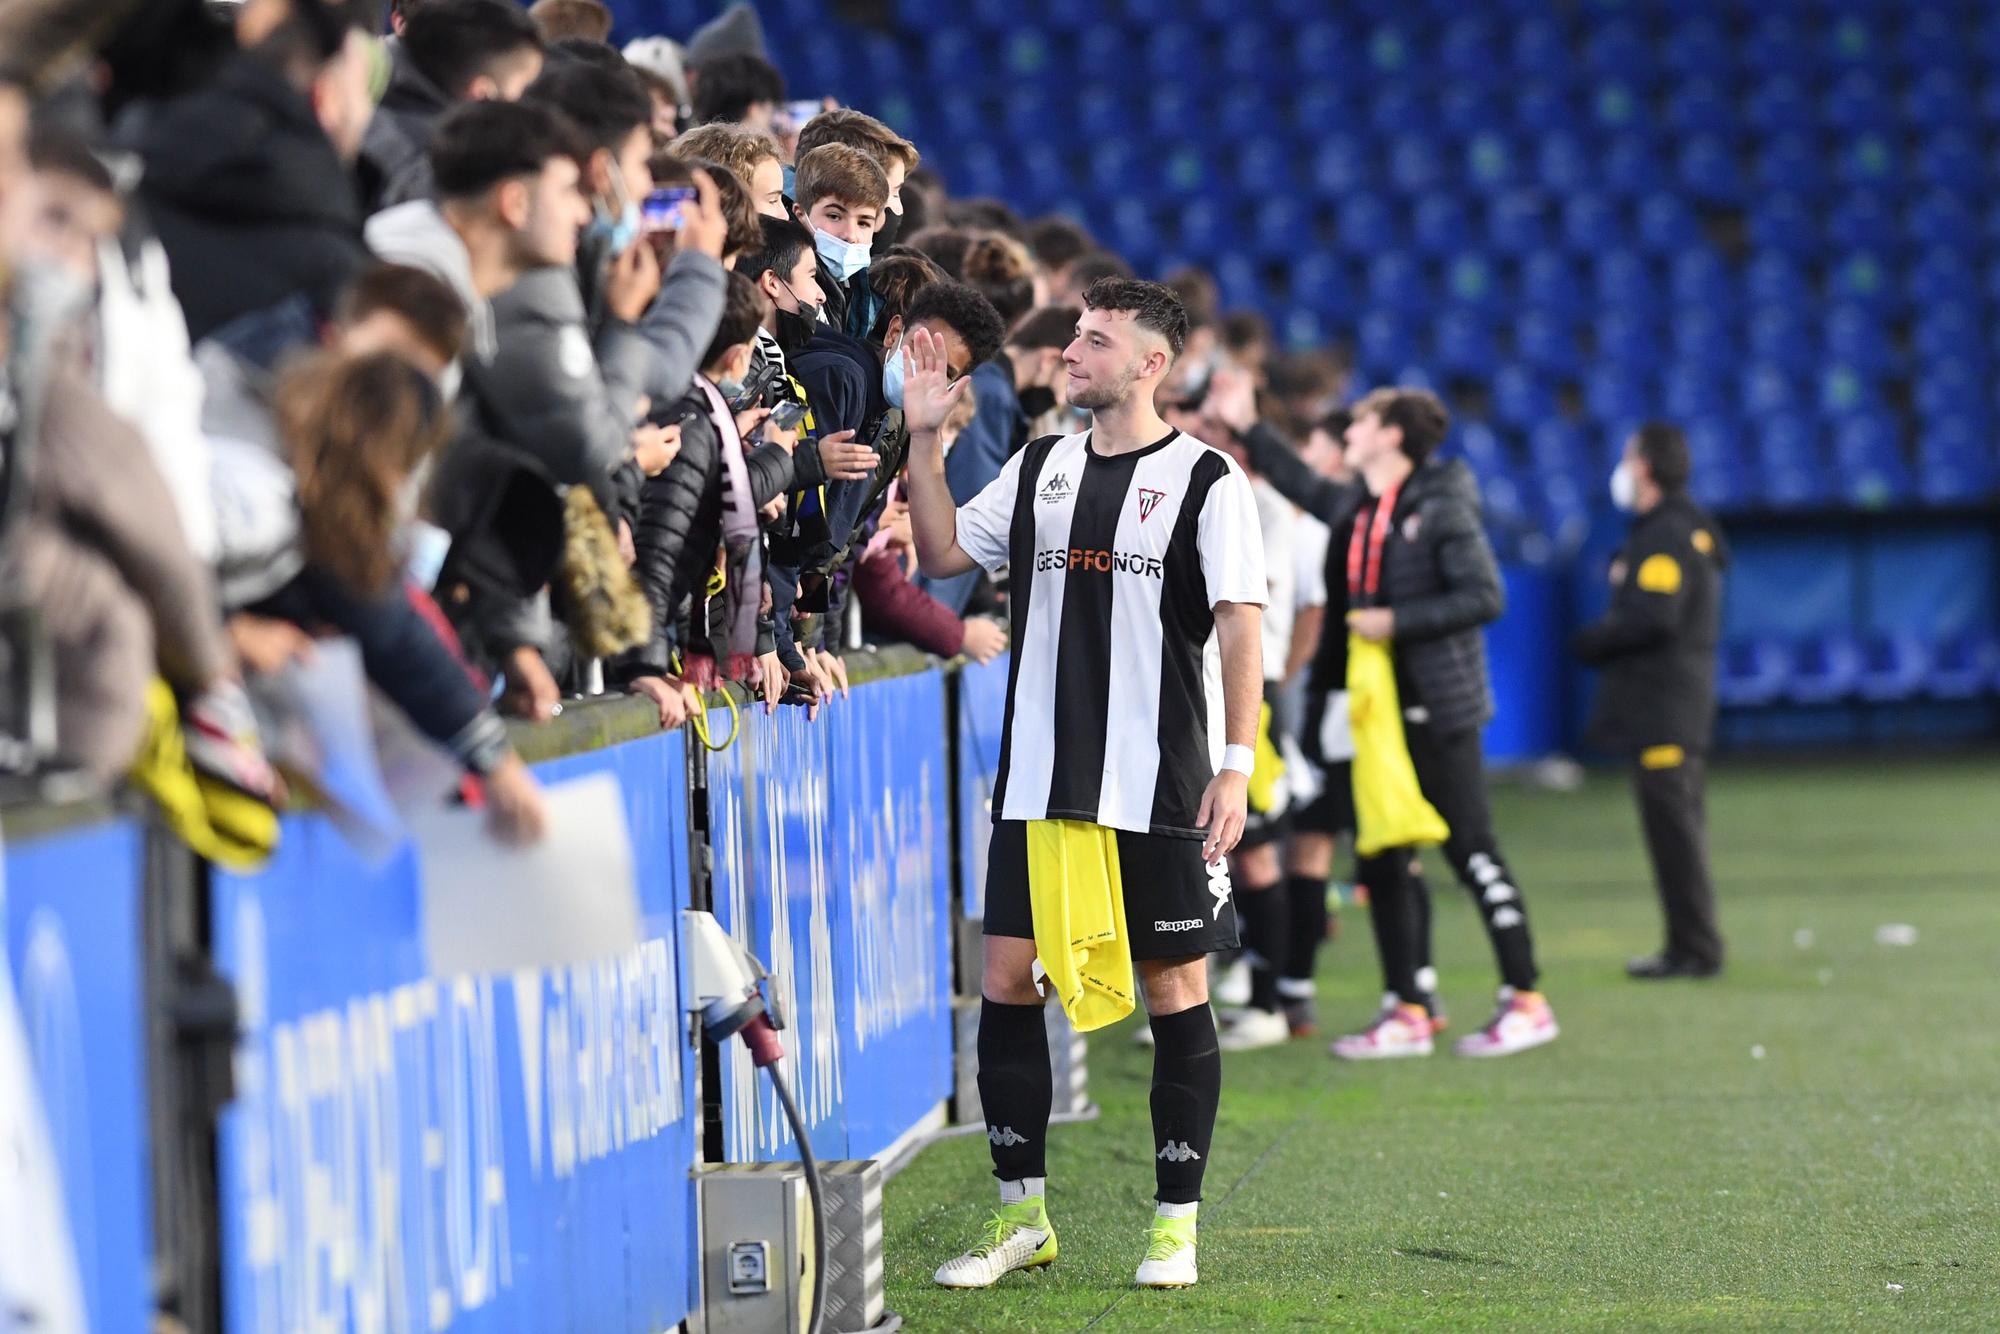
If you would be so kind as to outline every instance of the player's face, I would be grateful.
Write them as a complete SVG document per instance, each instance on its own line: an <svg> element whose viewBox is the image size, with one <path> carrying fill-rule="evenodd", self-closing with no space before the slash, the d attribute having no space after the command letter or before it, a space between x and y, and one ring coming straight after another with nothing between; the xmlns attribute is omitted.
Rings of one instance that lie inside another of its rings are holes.
<svg viewBox="0 0 2000 1334"><path fill-rule="evenodd" d="M1086 309L1076 327L1076 336L1062 354L1066 369L1065 397L1072 406L1091 411L1101 411L1125 402L1142 374L1152 350L1130 313Z"/></svg>

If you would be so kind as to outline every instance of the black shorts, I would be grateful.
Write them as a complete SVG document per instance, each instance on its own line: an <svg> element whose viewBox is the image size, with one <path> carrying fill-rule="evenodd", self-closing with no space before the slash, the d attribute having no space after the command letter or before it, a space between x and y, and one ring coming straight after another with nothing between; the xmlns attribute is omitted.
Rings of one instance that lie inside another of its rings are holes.
<svg viewBox="0 0 2000 1334"><path fill-rule="evenodd" d="M1352 787L1352 761L1346 754L1330 759L1324 754L1323 737L1326 712L1340 696L1335 692L1320 691L1309 696L1300 737L1301 749L1319 780L1320 790L1312 800L1295 807L1292 812L1292 828L1298 832L1332 837L1352 833L1356 826Z"/></svg>
<svg viewBox="0 0 2000 1334"><path fill-rule="evenodd" d="M1120 831L1116 834L1131 957L1142 960L1169 959L1206 954L1236 947L1239 943L1236 913L1226 859L1215 868L1203 863L1200 840ZM1032 939L1034 932L1028 877L1026 821L995 821L989 849L984 928L986 935Z"/></svg>

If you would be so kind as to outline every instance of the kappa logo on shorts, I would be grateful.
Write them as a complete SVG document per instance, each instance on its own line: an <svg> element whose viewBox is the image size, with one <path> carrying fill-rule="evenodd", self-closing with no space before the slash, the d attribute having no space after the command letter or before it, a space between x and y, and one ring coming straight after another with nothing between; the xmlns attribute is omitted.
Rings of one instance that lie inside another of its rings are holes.
<svg viewBox="0 0 2000 1334"><path fill-rule="evenodd" d="M1164 920L1155 920L1154 929L1161 932L1177 932L1200 929L1204 924L1200 918Z"/></svg>
<svg viewBox="0 0 2000 1334"><path fill-rule="evenodd" d="M1052 476L1039 493L1039 499L1045 503L1054 503L1071 495L1071 487L1065 473L1058 472Z"/></svg>
<svg viewBox="0 0 2000 1334"><path fill-rule="evenodd" d="M1215 900L1212 914L1218 921L1223 907L1230 897L1233 888L1226 860L1207 865L1206 869L1209 879L1209 891Z"/></svg>
<svg viewBox="0 0 2000 1334"><path fill-rule="evenodd" d="M1141 488L1137 491L1139 516L1142 524L1147 520L1165 495L1163 491L1153 489Z"/></svg>
<svg viewBox="0 0 2000 1334"><path fill-rule="evenodd" d="M1157 1152L1156 1158L1167 1162L1182 1163L1201 1160L1201 1155L1186 1141L1176 1142L1169 1140L1166 1145Z"/></svg>
<svg viewBox="0 0 2000 1334"><path fill-rule="evenodd" d="M992 1145L1002 1147L1011 1147L1030 1143L1029 1138L1018 1134L1011 1126L1003 1127L994 1127L989 1125L988 1138Z"/></svg>

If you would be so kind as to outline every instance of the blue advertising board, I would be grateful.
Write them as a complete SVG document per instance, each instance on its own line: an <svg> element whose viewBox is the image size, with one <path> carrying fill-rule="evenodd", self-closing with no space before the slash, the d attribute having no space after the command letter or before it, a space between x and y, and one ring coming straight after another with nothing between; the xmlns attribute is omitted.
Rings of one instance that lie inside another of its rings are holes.
<svg viewBox="0 0 2000 1334"><path fill-rule="evenodd" d="M967 919L983 919L987 857L993 815L992 798L1004 733L1006 694L1011 655L1005 653L986 665L966 663L958 677L957 742L959 863L962 868L962 912Z"/></svg>
<svg viewBox="0 0 2000 1334"><path fill-rule="evenodd" d="M50 1132L89 1330L137 1334L152 1326L150 1181L140 905L144 858L142 829L131 820L118 820L7 845L0 958L9 969Z"/></svg>
<svg viewBox="0 0 2000 1334"><path fill-rule="evenodd" d="M933 671L864 683L812 725L799 709L745 711L736 744L709 757L710 831L715 852L714 907L723 925L773 971L773 994L786 1018L784 1062L817 1156L830 1159L879 1156L944 1101L950 1087L950 844L943 747L943 675ZM729 1161L768 1161L796 1157L795 1144L768 1083L753 1071L740 1043L725 1048L721 1099ZM710 716L712 735L727 736L730 718L720 709Z"/></svg>
<svg viewBox="0 0 2000 1334"><path fill-rule="evenodd" d="M418 860L408 847L380 869L366 866L320 816L289 817L278 856L257 876L215 874L213 900L217 964L237 985L245 1033L237 1058L238 1099L223 1114L220 1157L225 1308L230 1331L658 1329L674 1326L694 1305L697 1268L692 1175L699 1137L694 1058L680 996L677 916L687 900L686 772L682 737L669 734L537 766L544 782L609 770L620 777L647 939L629 955L582 966L453 979L427 976L421 942Z"/></svg>

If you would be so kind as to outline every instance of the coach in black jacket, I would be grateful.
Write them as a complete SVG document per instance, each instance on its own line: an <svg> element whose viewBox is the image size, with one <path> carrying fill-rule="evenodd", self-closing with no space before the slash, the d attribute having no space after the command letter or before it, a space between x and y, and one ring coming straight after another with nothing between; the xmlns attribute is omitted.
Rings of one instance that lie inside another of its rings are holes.
<svg viewBox="0 0 2000 1334"><path fill-rule="evenodd" d="M1328 595L1346 591L1348 626L1363 638L1392 640L1409 748L1422 790L1451 828L1444 853L1482 913L1505 986L1500 1009L1488 1026L1459 1045L1480 1055L1505 1054L1552 1039L1556 1026L1536 988L1538 976L1524 903L1491 829L1480 730L1493 714L1482 629L1504 611L1504 589L1480 520L1477 484L1463 463L1433 458L1449 427L1449 415L1435 396L1420 390L1380 389L1357 404L1347 439L1348 459L1362 480L1338 484L1315 473L1270 428L1254 422L1254 403L1234 381L1219 375L1211 407L1241 436L1255 468L1292 501L1329 525ZM1406 848L1361 862L1388 987L1402 1003L1437 1013L1430 956L1428 897ZM1343 633L1330 620L1327 634Z"/></svg>
<svg viewBox="0 0 2000 1334"><path fill-rule="evenodd" d="M1648 423L1630 437L1613 482L1614 500L1637 515L1611 569L1612 601L1603 617L1579 631L1573 644L1578 657L1603 673L1587 734L1593 745L1631 760L1642 823L1667 924L1665 950L1627 964L1631 976L1648 979L1712 976L1721 970L1724 950L1716 919L1705 834L1705 763L1716 715L1715 668L1720 632L1721 578L1728 554L1716 521L1686 495L1691 460L1682 433L1670 424Z"/></svg>

